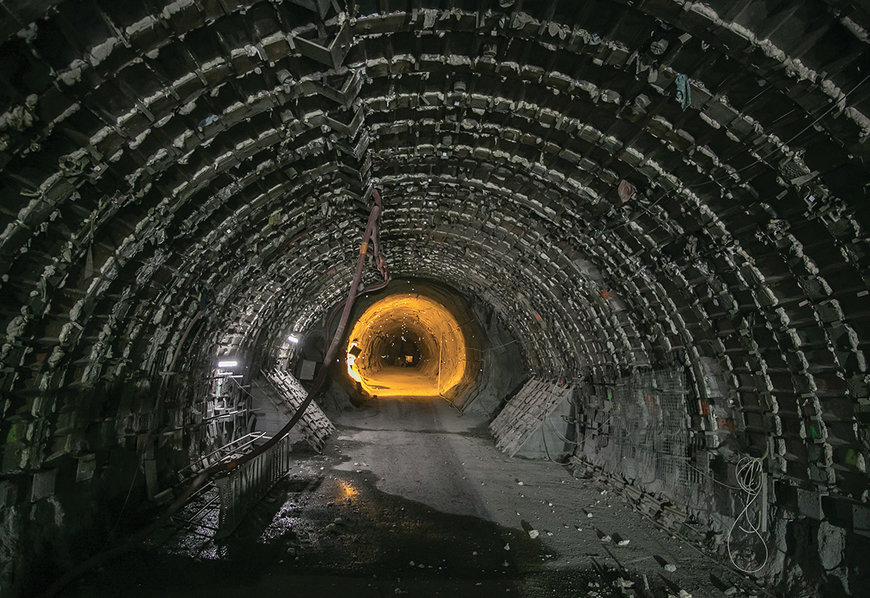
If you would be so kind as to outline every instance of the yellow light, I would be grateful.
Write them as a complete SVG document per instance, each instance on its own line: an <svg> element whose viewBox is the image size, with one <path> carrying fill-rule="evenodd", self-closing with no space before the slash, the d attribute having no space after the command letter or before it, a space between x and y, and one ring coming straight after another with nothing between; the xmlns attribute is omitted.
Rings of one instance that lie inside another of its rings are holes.
<svg viewBox="0 0 870 598"><path fill-rule="evenodd" d="M352 329L346 355L348 375L359 384L366 393L380 397L436 397L447 393L461 382L466 375L466 342L460 325L448 308L431 298L419 296L391 295L373 304L364 312ZM413 344L412 357L404 349L403 342ZM390 353L396 363L387 363L385 353Z"/></svg>
<svg viewBox="0 0 870 598"><path fill-rule="evenodd" d="M358 382L362 382L362 378L355 365L356 360L356 356L350 353L352 349L358 346L355 342L351 342L349 346L346 360L348 373L350 377Z"/></svg>
<svg viewBox="0 0 870 598"><path fill-rule="evenodd" d="M346 499L353 499L358 495L359 491L350 483L345 481L341 481L340 486L341 498Z"/></svg>

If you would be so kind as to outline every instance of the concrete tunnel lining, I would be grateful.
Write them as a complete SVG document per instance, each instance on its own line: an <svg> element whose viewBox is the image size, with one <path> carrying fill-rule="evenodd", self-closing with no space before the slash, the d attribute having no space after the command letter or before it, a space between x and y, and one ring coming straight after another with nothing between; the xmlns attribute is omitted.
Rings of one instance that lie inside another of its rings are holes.
<svg viewBox="0 0 870 598"><path fill-rule="evenodd" d="M764 456L775 558L762 575L777 587L832 587L850 592L864 573L856 555L868 547L867 233L867 12L856 2L623 2L602 0L575 7L566 2L361 2L349 12L311 12L302 2L2 3L4 103L0 104L0 283L2 290L2 525L18 543L3 545L0 587L23 583L42 560L63 568L97 547L86 537L111 531L110 513L134 527L156 509L176 481L174 473L248 428L245 395L212 399L202 381L220 355L240 358L246 380L281 357L287 330L312 330L346 291L372 185L387 199L382 242L395 275L436 280L462 292L497 333L521 348L524 376L569 379L576 385L576 459L648 490L635 466L623 467L606 448L612 392L653 372L681 370L686 379L686 461L701 474L691 496L674 487L655 488L711 531L717 551L733 514L729 492L742 455ZM321 36L342 42L324 55L310 41ZM57 529L57 546L44 548L44 529Z"/></svg>

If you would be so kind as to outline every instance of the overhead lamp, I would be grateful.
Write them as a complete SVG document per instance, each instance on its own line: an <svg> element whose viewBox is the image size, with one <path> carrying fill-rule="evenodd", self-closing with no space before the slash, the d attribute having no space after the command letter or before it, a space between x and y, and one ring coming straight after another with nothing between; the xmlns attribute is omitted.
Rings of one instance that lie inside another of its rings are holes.
<svg viewBox="0 0 870 598"><path fill-rule="evenodd" d="M217 365L218 365L219 368L233 368L238 366L238 361L236 360L225 360L223 361L219 361Z"/></svg>
<svg viewBox="0 0 870 598"><path fill-rule="evenodd" d="M287 341L294 344L298 343L301 339L300 335L295 333L291 333L287 338Z"/></svg>

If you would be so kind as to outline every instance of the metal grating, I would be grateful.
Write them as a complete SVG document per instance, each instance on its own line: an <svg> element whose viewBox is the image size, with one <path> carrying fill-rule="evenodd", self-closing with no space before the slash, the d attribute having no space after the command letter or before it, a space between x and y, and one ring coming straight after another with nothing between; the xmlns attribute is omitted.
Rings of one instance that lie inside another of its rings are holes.
<svg viewBox="0 0 870 598"><path fill-rule="evenodd" d="M613 389L612 438L622 461L637 464L637 469L644 477L638 481L647 484L659 481L674 491L688 493L690 484L697 481L698 473L688 466L688 413L685 401L685 376L681 369L638 372L620 379Z"/></svg>
<svg viewBox="0 0 870 598"><path fill-rule="evenodd" d="M306 441L313 449L322 452L326 442L335 431L335 427L316 403L312 402L308 405L303 414L298 427ZM307 392L293 376L282 370L276 369L270 372L262 371L266 379L285 402L287 407L292 409L292 413L295 413L306 398Z"/></svg>
<svg viewBox="0 0 870 598"><path fill-rule="evenodd" d="M490 424L489 428L496 441L496 448L511 456L515 455L535 432L539 430L545 418L555 410L562 402L570 399L573 389L570 385L563 385L540 379L532 379L527 383Z"/></svg>

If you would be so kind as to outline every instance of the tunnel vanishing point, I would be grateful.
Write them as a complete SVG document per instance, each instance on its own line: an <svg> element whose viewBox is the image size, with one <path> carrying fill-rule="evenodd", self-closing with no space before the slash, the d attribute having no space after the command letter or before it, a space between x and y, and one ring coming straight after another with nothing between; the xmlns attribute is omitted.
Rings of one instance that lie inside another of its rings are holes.
<svg viewBox="0 0 870 598"><path fill-rule="evenodd" d="M870 6L857 0L77 0L0 0L0 331L0 596L36 595L181 504L192 481L231 473L265 440L253 390L272 383L301 403L319 375L325 380L298 426L328 427L329 410L352 410L400 396L426 397L487 416L497 448L520 457L554 412L560 459L578 478L594 475L663 527L780 595L866 595L870 552L870 396L866 353L870 339L869 203ZM375 236L363 238L375 190L383 201ZM350 291L358 294L343 328L339 317ZM363 277L351 288L359 255ZM324 364L334 335L338 352Z"/></svg>

